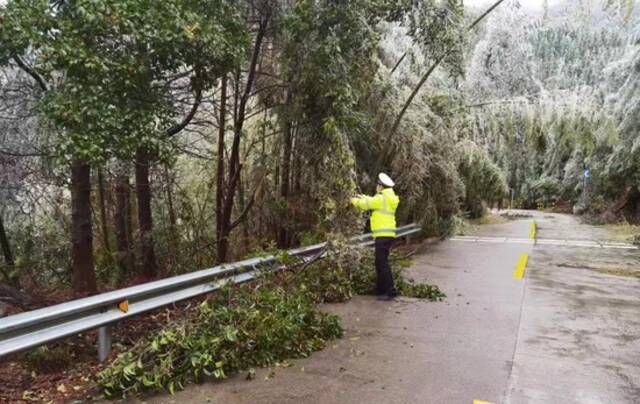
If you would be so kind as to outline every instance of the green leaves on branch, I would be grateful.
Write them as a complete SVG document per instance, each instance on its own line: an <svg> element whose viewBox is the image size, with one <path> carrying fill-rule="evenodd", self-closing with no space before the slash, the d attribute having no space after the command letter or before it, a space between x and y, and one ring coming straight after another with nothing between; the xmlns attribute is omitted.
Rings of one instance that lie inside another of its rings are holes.
<svg viewBox="0 0 640 404"><path fill-rule="evenodd" d="M235 289L229 288L221 292L212 299L204 302L183 322L139 343L130 351L120 355L113 364L99 375L100 386L107 397L124 396L147 390L166 389L172 393L177 389L181 389L188 383L202 380L205 376L223 380L228 374L258 366L267 366L288 358L304 357L315 351L323 348L328 340L340 337L342 333L338 318L318 311L312 301L303 293L291 293L280 287L254 289L246 285Z"/></svg>
<svg viewBox="0 0 640 404"><path fill-rule="evenodd" d="M167 141L166 129L182 119L182 110L173 99L172 84L179 77L194 93L212 87L217 77L238 65L248 44L247 34L236 2L225 0L172 0L157 2L142 0L109 0L103 1L79 0L72 2L51 3L45 0L12 0L0 9L3 22L0 28L0 63L7 64L13 56L27 55L33 71L49 83L48 95L42 99L42 111L47 122L63 134L59 140L59 154L64 159L102 160L112 155L130 157L136 148L143 146L160 154Z"/></svg>
<svg viewBox="0 0 640 404"><path fill-rule="evenodd" d="M301 0L296 2L283 12L281 24L282 28L276 49L280 49L279 64L274 66L287 81L287 88L283 95L284 103L278 110L278 116L284 133L290 133L295 127L295 154L302 162L309 189L305 189L309 197L305 203L305 212L316 212L317 232L326 232L347 227L353 223L353 215L343 215L347 206L336 202L345 200L345 196L356 193L355 162L351 148L351 140L367 129L369 119L360 106L373 84L378 64L375 57L380 38L377 23L391 13L388 2L361 0L342 2Z"/></svg>
<svg viewBox="0 0 640 404"><path fill-rule="evenodd" d="M347 301L355 295L375 294L376 277L374 260L370 248L365 248L349 246L338 240L331 243L329 247L331 254L321 261L315 263L302 271L285 274L285 284L298 288L311 295L315 302L342 302ZM447 296L439 290L437 286L414 282L404 278L403 269L408 265L408 261L399 259L393 252L391 258L395 285L401 296L425 299L431 301L438 301Z"/></svg>

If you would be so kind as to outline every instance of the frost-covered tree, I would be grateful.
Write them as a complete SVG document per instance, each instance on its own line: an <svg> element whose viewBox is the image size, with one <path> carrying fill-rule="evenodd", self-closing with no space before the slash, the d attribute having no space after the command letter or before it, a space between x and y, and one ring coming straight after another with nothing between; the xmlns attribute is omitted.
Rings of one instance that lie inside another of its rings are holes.
<svg viewBox="0 0 640 404"><path fill-rule="evenodd" d="M637 68L634 64L639 50L638 35L640 8L635 1L583 2L578 7L565 1L539 15L533 15L513 1L490 17L469 59L470 67L465 86L467 93L472 96L471 108L476 117L476 137L487 145L495 159L507 173L509 185L520 203L530 207L561 202L575 203L578 210L607 211L614 216L625 211L629 217L637 216L639 199L635 177L637 162L632 147L638 136L634 110L637 106ZM585 178L585 170L589 170L589 178Z"/></svg>

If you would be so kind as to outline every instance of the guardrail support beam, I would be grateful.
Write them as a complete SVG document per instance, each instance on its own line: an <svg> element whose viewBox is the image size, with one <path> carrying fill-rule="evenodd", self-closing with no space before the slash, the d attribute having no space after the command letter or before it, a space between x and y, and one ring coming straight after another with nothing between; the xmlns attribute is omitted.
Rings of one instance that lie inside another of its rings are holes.
<svg viewBox="0 0 640 404"><path fill-rule="evenodd" d="M100 362L104 362L110 354L112 345L111 325L106 325L98 328L98 358Z"/></svg>

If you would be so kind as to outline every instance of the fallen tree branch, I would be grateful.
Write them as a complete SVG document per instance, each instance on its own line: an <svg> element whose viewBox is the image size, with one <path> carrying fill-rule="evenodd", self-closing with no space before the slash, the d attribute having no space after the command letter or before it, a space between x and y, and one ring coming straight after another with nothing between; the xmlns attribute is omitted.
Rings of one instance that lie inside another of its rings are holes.
<svg viewBox="0 0 640 404"><path fill-rule="evenodd" d="M328 244L324 244L326 245L322 247L318 253L313 256L307 261L303 264L302 269L302 270L306 270L309 266L321 259L325 257L326 255Z"/></svg>

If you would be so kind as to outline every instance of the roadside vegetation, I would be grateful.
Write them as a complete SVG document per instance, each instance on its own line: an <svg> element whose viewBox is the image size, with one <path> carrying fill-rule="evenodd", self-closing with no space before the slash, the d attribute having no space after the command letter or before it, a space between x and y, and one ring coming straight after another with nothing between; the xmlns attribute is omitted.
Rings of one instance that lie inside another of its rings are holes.
<svg viewBox="0 0 640 404"><path fill-rule="evenodd" d="M623 241L632 241L640 244L640 225L636 225L625 222L620 223L601 225L607 230L614 240Z"/></svg>
<svg viewBox="0 0 640 404"><path fill-rule="evenodd" d="M497 212L488 212L481 217L473 219L460 218L459 221L456 225L456 235L472 235L478 232L483 227L481 226L503 224L509 222L509 215L496 213Z"/></svg>

